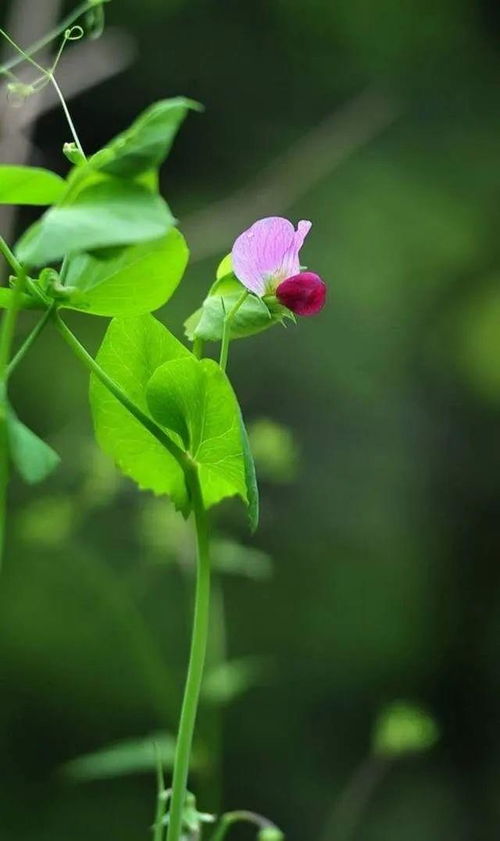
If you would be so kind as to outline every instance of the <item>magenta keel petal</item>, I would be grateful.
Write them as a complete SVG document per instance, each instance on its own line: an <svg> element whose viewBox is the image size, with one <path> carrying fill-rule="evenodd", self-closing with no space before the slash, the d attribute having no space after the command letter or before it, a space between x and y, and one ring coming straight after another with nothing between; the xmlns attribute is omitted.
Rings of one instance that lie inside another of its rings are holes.
<svg viewBox="0 0 500 841"><path fill-rule="evenodd" d="M306 316L313 315L319 312L325 306L327 287L323 280L316 274L309 272L304 272L288 278L281 283L276 290L276 296L281 303L297 315Z"/></svg>

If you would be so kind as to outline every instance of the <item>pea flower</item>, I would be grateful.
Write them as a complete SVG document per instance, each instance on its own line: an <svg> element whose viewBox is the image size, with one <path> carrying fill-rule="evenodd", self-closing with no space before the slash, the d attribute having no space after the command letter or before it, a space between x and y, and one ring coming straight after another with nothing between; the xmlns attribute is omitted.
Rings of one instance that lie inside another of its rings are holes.
<svg viewBox="0 0 500 841"><path fill-rule="evenodd" d="M257 221L237 238L232 248L232 262L235 275L245 287L259 297L267 295L275 295L280 302L296 314L305 316L315 314L324 307L326 296L326 284L318 275L307 271L301 271L299 253L304 241L312 226L310 221L300 220L296 231L290 221L281 217L269 217Z"/></svg>

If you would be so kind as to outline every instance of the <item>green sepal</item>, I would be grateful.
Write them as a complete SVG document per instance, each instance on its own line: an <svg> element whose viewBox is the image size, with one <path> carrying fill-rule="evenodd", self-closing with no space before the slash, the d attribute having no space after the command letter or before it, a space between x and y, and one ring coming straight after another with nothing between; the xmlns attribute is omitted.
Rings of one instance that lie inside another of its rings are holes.
<svg viewBox="0 0 500 841"><path fill-rule="evenodd" d="M64 143L62 152L63 151L64 156L76 167L84 166L86 163L86 159L84 155L75 142L73 141Z"/></svg>
<svg viewBox="0 0 500 841"><path fill-rule="evenodd" d="M193 341L198 338L207 341L221 341L226 315L237 302L243 290L243 286L234 275L230 274L216 280L202 306L184 322L185 333L189 340ZM250 293L232 318L230 335L231 339L243 338L257 334L278 323L283 324L286 319L296 320L290 310L280 304L274 296L267 296L262 299Z"/></svg>

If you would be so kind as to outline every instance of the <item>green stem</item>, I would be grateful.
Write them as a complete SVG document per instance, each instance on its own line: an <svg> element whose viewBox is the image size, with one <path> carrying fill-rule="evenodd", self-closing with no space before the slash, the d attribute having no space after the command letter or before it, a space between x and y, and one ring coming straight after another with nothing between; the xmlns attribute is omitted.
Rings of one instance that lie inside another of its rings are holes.
<svg viewBox="0 0 500 841"><path fill-rule="evenodd" d="M21 298L26 282L26 275L21 266L20 271L16 278L13 289L13 293L9 307L6 311L4 316L0 338L0 381L5 382L8 374L8 367L17 318L21 302Z"/></svg>
<svg viewBox="0 0 500 841"><path fill-rule="evenodd" d="M203 339L199 338L195 338L193 345L193 354L197 359L201 359L203 354L204 347L204 343Z"/></svg>
<svg viewBox="0 0 500 841"><path fill-rule="evenodd" d="M77 132L68 108L63 94L53 74L49 72L48 76L56 92L60 102L74 141L78 150L86 162L87 160Z"/></svg>
<svg viewBox="0 0 500 841"><path fill-rule="evenodd" d="M24 53L32 55L40 51L52 41L61 35L77 20L88 11L104 4L107 0L101 0L101 2L93 0L88 0L80 4L76 9L60 22L58 26L50 32L24 50ZM0 68L0 73L10 74L8 72L25 60L24 56L19 56L4 63Z"/></svg>
<svg viewBox="0 0 500 841"><path fill-rule="evenodd" d="M222 802L222 790L223 724L223 708L219 703L204 706L199 726L200 738L210 759L206 771L203 775L203 786L202 791L204 802L209 803L211 811L215 813L221 812ZM210 671L219 669L224 666L228 658L226 632L224 594L220 576L215 574L212 578L211 615L207 652L207 667Z"/></svg>
<svg viewBox="0 0 500 841"><path fill-rule="evenodd" d="M230 338L230 330L232 321L236 313L245 300L249 293L245 288L240 297L226 315L224 320L222 338L220 358L219 365L225 372L227 365Z"/></svg>
<svg viewBox="0 0 500 841"><path fill-rule="evenodd" d="M0 411L1 420L0 427L0 522L0 570L3 564L6 526L7 490L9 479L9 466L8 445L5 406L1 406Z"/></svg>
<svg viewBox="0 0 500 841"><path fill-rule="evenodd" d="M55 301L48 310L46 310L42 318L37 323L15 355L9 364L7 370L8 377L10 377L16 368L30 349L45 327L52 316L56 306Z"/></svg>
<svg viewBox="0 0 500 841"><path fill-rule="evenodd" d="M0 252L4 257L6 261L10 266L14 272L18 276L23 273L23 268L6 242L3 237L0 236Z"/></svg>
<svg viewBox="0 0 500 841"><path fill-rule="evenodd" d="M33 56L21 48L16 43L4 30L0 28L0 33L8 42L20 55L20 60L25 60L33 66L42 74L42 78L53 85L60 102L69 127L75 143L82 157L86 160L86 158L63 94L54 76L54 72L67 40L66 31L64 40L57 54L51 69L47 70L31 57Z"/></svg>
<svg viewBox="0 0 500 841"><path fill-rule="evenodd" d="M208 632L210 589L210 575L208 521L203 502L197 467L181 449L138 407L128 397L90 355L56 312L52 317L60 334L79 359L131 413L177 460L184 472L191 495L197 538L197 577L193 629L189 665L178 733L173 779L172 796L167 841L180 841L192 743L203 673Z"/></svg>
<svg viewBox="0 0 500 841"><path fill-rule="evenodd" d="M42 75L47 76L47 71L37 62L31 57L31 55L18 46L8 34L8 33L0 27L0 35L4 37L7 41L19 54L18 58L20 62L26 61L36 68ZM1 68L3 71L4 67Z"/></svg>
<svg viewBox="0 0 500 841"><path fill-rule="evenodd" d="M163 821L166 813L169 795L165 788L161 756L158 748L156 746L157 774L157 800L154 827L154 841L163 841L164 833L164 825Z"/></svg>
<svg viewBox="0 0 500 841"><path fill-rule="evenodd" d="M185 473L189 466L188 458L184 452L148 415L133 402L101 367L88 352L56 312L52 317L58 331L76 356L90 372L94 374L113 395L170 453L177 461Z"/></svg>
<svg viewBox="0 0 500 841"><path fill-rule="evenodd" d="M23 268L17 261L4 241L2 240L3 245L2 251L7 257L13 268L18 269L9 308L7 309L3 318L0 339L0 384L1 388L0 403L0 537L0 567L3 559L6 522L7 488L9 478L9 454L7 434L7 414L8 410L7 393L8 366L15 329L21 298L26 280L26 274Z"/></svg>
<svg viewBox="0 0 500 841"><path fill-rule="evenodd" d="M177 740L172 789L172 796L167 835L167 841L179 841L181 836L183 812L187 788L192 743L202 681L207 643L210 595L210 570L208 521L203 502L197 467L192 466L189 482L191 492L197 539L197 573L193 628L188 671L184 694Z"/></svg>

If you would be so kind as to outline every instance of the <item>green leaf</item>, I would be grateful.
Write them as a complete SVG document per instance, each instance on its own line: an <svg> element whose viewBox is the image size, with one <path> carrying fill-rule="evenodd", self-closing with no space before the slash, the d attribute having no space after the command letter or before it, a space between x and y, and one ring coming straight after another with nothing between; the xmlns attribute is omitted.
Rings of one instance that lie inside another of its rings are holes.
<svg viewBox="0 0 500 841"><path fill-rule="evenodd" d="M273 565L270 556L255 547L243 545L232 540L214 538L213 543L213 566L216 571L223 574L240 575L255 581L268 581L273 575Z"/></svg>
<svg viewBox="0 0 500 841"><path fill-rule="evenodd" d="M68 254L111 246L124 245L160 238L173 226L174 220L165 202L142 186L124 181L109 178L86 187L73 198L72 202L55 207L46 212L39 221L28 230L17 244L16 254L24 264L36 266L58 261Z"/></svg>
<svg viewBox="0 0 500 841"><path fill-rule="evenodd" d="M146 395L150 412L156 421L179 435L192 458L198 466L204 504L207 508L227 497L238 495L248 504L248 498L239 406L228 379L217 363L210 359L196 360L193 356L186 359L165 363L156 370L147 386Z"/></svg>
<svg viewBox="0 0 500 841"><path fill-rule="evenodd" d="M18 299L18 304L21 309L35 309L40 308L40 302L28 295L22 294ZM13 294L13 289L6 287L0 287L0 307L5 309L10 308Z"/></svg>
<svg viewBox="0 0 500 841"><path fill-rule="evenodd" d="M86 254L78 255L71 262L66 281L68 287L75 287L75 291L64 306L102 316L117 316L136 315L156 310L169 300L183 275L188 259L188 251L184 238L176 229L172 229L166 236L154 241L127 247L110 259L102 259Z"/></svg>
<svg viewBox="0 0 500 841"><path fill-rule="evenodd" d="M249 440L259 475L270 481L278 483L286 483L291 481L296 477L299 460L299 450L291 429L268 418L260 418L249 425Z"/></svg>
<svg viewBox="0 0 500 841"><path fill-rule="evenodd" d="M102 449L112 458L123 473L132 479L143 489L150 490L159 495L168 494L178 508L185 511L189 505L183 472L176 461L168 452L109 392L96 378L92 376L90 386L90 401L97 440ZM149 413L145 393L147 384L153 374L164 362L183 357L190 357L189 351L158 321L151 314L136 317L115 319L110 323L96 360L108 374L143 411Z"/></svg>
<svg viewBox="0 0 500 841"><path fill-rule="evenodd" d="M0 169L0 204L31 205L35 206L52 204L60 200L66 189L66 182L53 172L40 168L24 166L16 166L2 165Z"/></svg>
<svg viewBox="0 0 500 841"><path fill-rule="evenodd" d="M34 484L44 480L58 465L60 460L56 452L18 419L13 409L9 407L7 411L7 431L9 451L12 461L18 472L27 483Z"/></svg>
<svg viewBox="0 0 500 841"><path fill-rule="evenodd" d="M262 680L268 664L263 658L252 656L245 657L224 662L208 671L203 681L203 699L217 706L229 704L252 687L258 685Z"/></svg>
<svg viewBox="0 0 500 841"><path fill-rule="evenodd" d="M159 424L180 436L184 449L194 456L197 450L200 432L199 426L204 420L205 395L206 383L205 374L202 364L192 356L189 356L167 362L154 373L146 389L146 398L151 414Z"/></svg>
<svg viewBox="0 0 500 841"><path fill-rule="evenodd" d="M372 743L372 750L377 755L391 758L427 750L433 746L439 739L439 731L437 723L431 716L416 705L398 701L387 706L379 715L375 725Z"/></svg>
<svg viewBox="0 0 500 841"><path fill-rule="evenodd" d="M114 175L127 178L134 177L150 169L158 168L167 156L169 152L176 134L188 111L202 109L199 104L189 99L180 97L157 102L140 115L130 128L118 136L89 160L89 167Z"/></svg>
<svg viewBox="0 0 500 841"><path fill-rule="evenodd" d="M236 303L241 296L243 287L233 275L226 275L215 282L201 308L186 320L184 327L186 335L191 341L198 338L208 341L221 341L224 321L226 315ZM253 295L249 295L237 311L232 321L230 335L231 339L243 338L260 333L277 323L283 323L284 319L289 318L293 320L293 315L272 296L263 299Z"/></svg>
<svg viewBox="0 0 500 841"><path fill-rule="evenodd" d="M65 776L78 781L89 781L112 778L127 775L155 771L158 753L164 769L172 769L175 756L175 739L172 735L163 733L154 733L146 737L128 739L108 745L98 751L83 755L66 763L62 769Z"/></svg>

